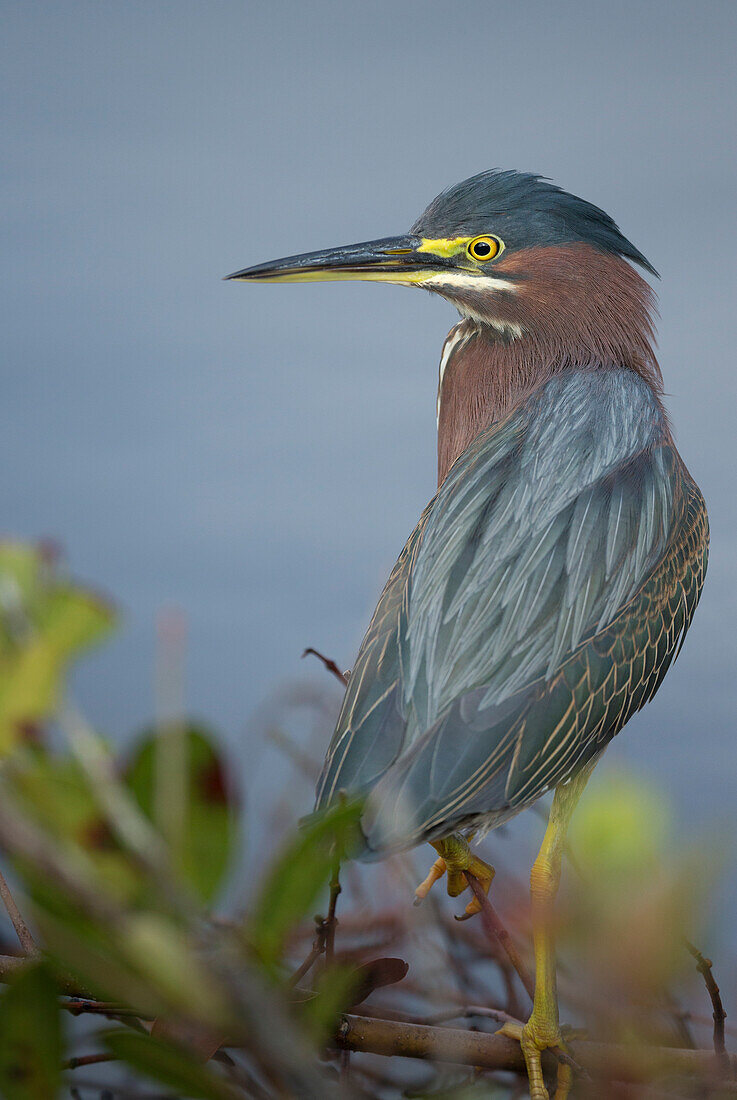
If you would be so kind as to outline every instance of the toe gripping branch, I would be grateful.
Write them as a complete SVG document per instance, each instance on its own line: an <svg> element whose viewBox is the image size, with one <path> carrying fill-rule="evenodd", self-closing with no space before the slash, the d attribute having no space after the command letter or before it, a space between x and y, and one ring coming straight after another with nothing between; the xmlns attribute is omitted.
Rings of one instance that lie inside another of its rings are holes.
<svg viewBox="0 0 737 1100"><path fill-rule="evenodd" d="M486 895L496 872L491 866L472 853L468 843L463 837L457 834L452 834L447 837L431 843L439 854L439 858L434 862L427 876L415 891L415 905L420 904L428 894L434 883L447 873L447 892L450 897L458 897L468 886L464 871L476 876ZM465 920L481 911L481 902L474 896L458 920Z"/></svg>

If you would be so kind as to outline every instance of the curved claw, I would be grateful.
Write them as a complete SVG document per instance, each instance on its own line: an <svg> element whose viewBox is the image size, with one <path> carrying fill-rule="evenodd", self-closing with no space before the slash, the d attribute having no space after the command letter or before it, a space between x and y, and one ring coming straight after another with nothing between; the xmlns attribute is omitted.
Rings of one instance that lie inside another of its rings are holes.
<svg viewBox="0 0 737 1100"><path fill-rule="evenodd" d="M487 894L495 874L494 868L472 853L466 840L459 835L453 835L431 844L440 853L423 882L416 888L414 904L419 905L429 892L435 882L447 873L447 894L452 897L458 896L469 887L464 872L473 874ZM455 919L466 920L481 911L481 905L475 895L468 904L464 913Z"/></svg>
<svg viewBox="0 0 737 1100"><path fill-rule="evenodd" d="M463 914L454 914L454 920L459 923L464 922L468 920L475 915L475 912L469 912L468 910L472 904L470 902Z"/></svg>

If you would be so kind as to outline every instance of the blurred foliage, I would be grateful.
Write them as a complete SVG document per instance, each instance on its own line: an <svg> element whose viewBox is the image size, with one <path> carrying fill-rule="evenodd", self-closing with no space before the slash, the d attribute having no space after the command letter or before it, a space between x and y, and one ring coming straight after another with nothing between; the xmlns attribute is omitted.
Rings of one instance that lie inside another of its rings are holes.
<svg viewBox="0 0 737 1100"><path fill-rule="evenodd" d="M670 1034L654 1016L623 1009L634 1002L642 1007L662 1000L662 990L692 972L692 964L684 948L685 937L703 938L708 914L704 899L708 897L714 868L709 866L713 845L692 843L674 853L668 842L678 832L666 802L649 784L610 771L594 795L584 796L573 819L569 837L579 873L571 878L567 902L558 907L563 941L590 989L607 989L608 997L597 1006L593 1020L602 1033L618 1041L649 1038L651 1042L667 1042Z"/></svg>
<svg viewBox="0 0 737 1100"><path fill-rule="evenodd" d="M114 620L112 609L97 596L59 576L49 549L17 543L0 542L0 755L7 753L28 728L51 715L58 703L63 674L71 661L83 650L101 639L112 627Z"/></svg>
<svg viewBox="0 0 737 1100"><path fill-rule="evenodd" d="M57 985L47 968L41 964L35 964L16 975L0 999L0 1094L7 1100L48 1100L56 1095L61 1080L62 1042L62 1022L57 1003Z"/></svg>
<svg viewBox="0 0 737 1100"><path fill-rule="evenodd" d="M273 863L247 922L248 936L256 953L264 965L272 969L282 956L286 939L296 920L306 916L339 859L358 823L361 808L355 803L338 805L310 823Z"/></svg>
<svg viewBox="0 0 737 1100"><path fill-rule="evenodd" d="M20 969L0 999L0 1094L8 1100L51 1100L60 1093L64 1053L63 1004L68 991L114 1006L109 1015L118 1024L101 1038L109 1052L139 1073L187 1096L227 1100L247 1094L237 1073L228 1081L221 1066L207 1060L226 1038L250 1052L255 1072L285 1095L329 1095L332 1085L311 1053L326 1038L359 979L353 968L324 969L315 988L300 999L290 989L283 960L291 932L326 892L331 870L358 818L356 806L343 806L311 823L285 850L260 888L246 920L214 922L205 907L215 899L231 864L239 832L239 803L230 768L213 733L202 725L179 721L142 731L125 763L116 762L94 732L74 728L75 714L63 704L64 674L79 652L103 639L115 622L108 604L60 575L54 556L40 547L0 544L0 798L0 842L24 891L23 904L42 940L45 960ZM44 727L54 719L69 733L67 751L50 750ZM181 781L172 786L170 767L181 768ZM153 1036L140 1022L153 1022Z"/></svg>
<svg viewBox="0 0 737 1100"><path fill-rule="evenodd" d="M89 778L77 759L69 755L50 754L43 746L20 747L12 759L6 762L4 780L19 811L36 821L43 829L54 836L58 845L65 848L70 858L87 866L89 876L105 888L106 893L121 903L132 904L144 896L145 881L139 868L134 866L112 832ZM27 867L28 880L36 882L37 891L43 891L47 884L46 876L36 876L33 867Z"/></svg>
<svg viewBox="0 0 737 1100"><path fill-rule="evenodd" d="M402 958L375 956L389 945L417 946L420 926L408 924L406 867L401 888L401 920L388 909L381 920L365 897L341 921L341 949L334 944L335 922L317 914L337 895L336 867L355 842L361 806L346 802L310 819L284 843L260 882L248 884L249 908L226 921L210 913L233 865L240 828L240 806L229 763L212 731L181 716L142 732L122 762L63 698L65 672L83 649L101 641L115 623L109 605L63 576L53 555L43 548L0 543L0 845L21 889L20 906L38 936L43 954L18 967L14 958L0 963L7 987L0 997L0 1095L7 1100L55 1100L78 1074L62 1067L74 1049L75 1035L66 1010L103 1016L105 1029L92 1036L98 1056L114 1058L135 1081L150 1080L184 1098L234 1100L238 1097L401 1095L408 1082L368 1067L340 1082L324 1052L341 1014L381 989L403 982L409 966ZM571 838L580 875L568 891L564 925L569 955L592 982L585 1017L608 1038L628 1039L639 1027L635 1005L652 1004L687 959L678 939L685 928L697 939L699 902L708 880L690 851L676 862L667 858L668 813L648 787L614 779L603 794L582 800ZM403 988L405 1019L449 1001L483 1004L483 977L503 977L489 996L507 995L505 1012L521 1012L508 971L471 926L442 923L442 910L426 908L417 918L431 924L435 942L415 953L421 964ZM410 1095L462 1097L509 1095L508 1083L478 1077L472 1069L437 1071L422 1063L426 1087ZM448 983L438 963L438 937L448 939ZM65 736L63 750L46 733L53 722ZM345 950L345 928L353 921L353 948ZM416 977L430 958L425 987ZM522 915L526 902L510 902L511 911ZM308 960L294 975L294 956Z"/></svg>
<svg viewBox="0 0 737 1100"><path fill-rule="evenodd" d="M236 799L225 766L214 745L213 734L202 726L170 727L161 732L153 729L143 733L125 769L124 780L133 793L139 806L153 823L156 819L157 753L161 739L180 739L186 787L179 808L181 812L181 836L175 861L178 871L203 902L212 902L223 880L236 846L238 825Z"/></svg>
<svg viewBox="0 0 737 1100"><path fill-rule="evenodd" d="M143 1034L117 1029L107 1033L104 1038L107 1046L113 1054L122 1059L148 1077L197 1100L237 1100L244 1095L223 1080L216 1078L196 1059L180 1046L158 1040Z"/></svg>
<svg viewBox="0 0 737 1100"><path fill-rule="evenodd" d="M584 874L595 875L610 887L620 890L622 879L651 876L662 864L667 837L672 825L667 805L649 785L609 771L605 788L598 790L596 797L584 797L571 822L570 840Z"/></svg>

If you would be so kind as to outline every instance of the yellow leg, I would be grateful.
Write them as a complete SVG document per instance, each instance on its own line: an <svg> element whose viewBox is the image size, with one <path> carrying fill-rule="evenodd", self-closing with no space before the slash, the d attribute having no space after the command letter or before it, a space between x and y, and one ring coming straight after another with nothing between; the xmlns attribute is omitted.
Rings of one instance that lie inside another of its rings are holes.
<svg viewBox="0 0 737 1100"><path fill-rule="evenodd" d="M463 872L467 871L475 876L480 882L487 894L495 873L493 868L472 853L468 843L463 837L457 834L452 834L447 837L431 843L439 854L428 875L415 891L415 904L419 904L427 895L433 884L447 872L447 891L449 896L456 897L466 889L468 885ZM481 905L475 896L467 906L463 917L469 917L480 911Z"/></svg>
<svg viewBox="0 0 737 1100"><path fill-rule="evenodd" d="M562 857L570 818L587 781L591 769L587 769L571 780L556 789L543 842L531 873L531 901L535 963L535 992L532 1014L523 1028L506 1024L500 1031L520 1040L528 1071L531 1100L550 1100L544 1083L540 1056L545 1049L565 1046L559 1023L557 992L555 949L553 930L553 908L560 881ZM554 1100L566 1100L572 1084L572 1069L560 1062Z"/></svg>

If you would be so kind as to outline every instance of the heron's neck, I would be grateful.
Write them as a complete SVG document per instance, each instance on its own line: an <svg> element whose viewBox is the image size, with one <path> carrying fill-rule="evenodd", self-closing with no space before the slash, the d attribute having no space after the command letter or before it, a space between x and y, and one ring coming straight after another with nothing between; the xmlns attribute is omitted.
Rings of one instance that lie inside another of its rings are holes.
<svg viewBox="0 0 737 1100"><path fill-rule="evenodd" d="M659 397L662 379L652 346L653 336L650 317L652 298L650 288L630 266L616 257L595 255L591 272L582 269L591 250L566 249L538 249L531 265L529 252L525 265L526 280L519 282L519 289L495 304L496 318L467 317L451 330L442 350L438 396L438 483L443 481L451 465L479 432L503 418L553 375L572 369L606 369L628 367L642 376ZM566 260L570 277L566 280Z"/></svg>

